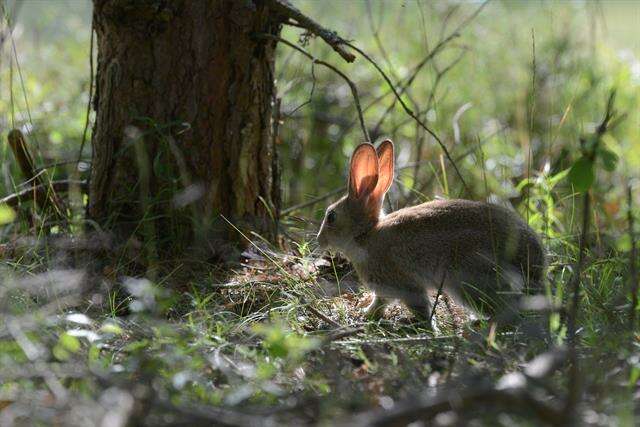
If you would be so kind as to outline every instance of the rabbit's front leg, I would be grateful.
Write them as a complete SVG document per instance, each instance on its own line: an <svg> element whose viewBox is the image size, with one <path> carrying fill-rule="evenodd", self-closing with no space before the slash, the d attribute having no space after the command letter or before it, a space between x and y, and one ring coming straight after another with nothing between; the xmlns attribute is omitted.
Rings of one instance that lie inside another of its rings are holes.
<svg viewBox="0 0 640 427"><path fill-rule="evenodd" d="M378 294L374 292L372 293L373 297L371 304L365 309L365 316L370 320L377 320L381 319L384 313L384 309L388 302L388 300L378 295Z"/></svg>
<svg viewBox="0 0 640 427"><path fill-rule="evenodd" d="M431 317L432 304L426 292L421 292L419 293L415 293L403 298L404 302L417 319L421 321L425 321L429 329L434 328L430 321Z"/></svg>

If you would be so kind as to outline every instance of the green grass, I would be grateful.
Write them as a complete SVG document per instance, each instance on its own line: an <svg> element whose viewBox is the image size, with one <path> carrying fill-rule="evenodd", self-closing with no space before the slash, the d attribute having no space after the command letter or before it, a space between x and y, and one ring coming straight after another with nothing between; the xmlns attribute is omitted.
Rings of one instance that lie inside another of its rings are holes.
<svg viewBox="0 0 640 427"><path fill-rule="evenodd" d="M144 279L125 279L126 298L118 287L104 293L97 284L105 278L92 278L95 291L70 308L46 312L48 305L62 297L9 288L0 297L6 328L0 332L2 397L14 407L29 405L45 408L47 399L60 399L51 380L65 390L65 399L75 407L91 407L115 389L135 400L137 392L155 397L139 400L149 420L166 419L167 413L189 413L190 408L224 407L241 414L269 414L270 419L295 424L305 422L326 423L407 400L428 390L457 385L461 390L498 381L508 373L521 371L524 363L563 342L566 332L557 314L533 315L547 332L537 336L526 330L505 330L490 338L483 322L471 327L459 313L452 315L441 301L435 318L440 332L434 337L401 307L388 307L383 321L367 322L361 312L368 298L360 292L339 294L336 275L343 285L354 279L347 264L313 267L317 258L309 249L309 242L302 242L297 252L281 253L261 245L232 274L226 273L224 285L216 274L176 270L162 283L154 284ZM579 323L580 359L587 403L598 415L624 422L633 404L637 371L636 348L627 330L628 294L624 279L628 261L621 252L600 257L591 252L584 274ZM569 238L552 257L549 272L549 292L562 302L577 250ZM557 403L565 396L565 365L543 381L555 392L547 395ZM12 273L5 269L5 277L46 270L48 259L38 266L14 265ZM334 340L337 327L318 316L318 312L350 333ZM31 412L30 421L47 423L48 412ZM488 422L494 418L472 412L458 414ZM55 406L63 417L73 417L63 406ZM509 407L497 410L509 419ZM514 419L526 423L527 417ZM10 324L21 325L17 331Z"/></svg>

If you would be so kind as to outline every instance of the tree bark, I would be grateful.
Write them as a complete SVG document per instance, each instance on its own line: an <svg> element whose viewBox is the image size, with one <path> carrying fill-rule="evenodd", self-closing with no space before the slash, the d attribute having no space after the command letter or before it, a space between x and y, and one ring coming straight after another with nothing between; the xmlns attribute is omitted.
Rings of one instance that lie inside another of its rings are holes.
<svg viewBox="0 0 640 427"><path fill-rule="evenodd" d="M98 51L95 107L96 119L92 138L93 154L88 215L101 226L124 238L133 236L144 242L157 241L159 253L175 254L193 242L194 236L215 244L241 239L224 218L241 229L249 227L271 237L275 235L279 204L278 169L272 129L272 108L275 92L273 76L275 41L256 37L256 33L280 34L280 25L262 0L94 0L94 27L97 35Z"/></svg>

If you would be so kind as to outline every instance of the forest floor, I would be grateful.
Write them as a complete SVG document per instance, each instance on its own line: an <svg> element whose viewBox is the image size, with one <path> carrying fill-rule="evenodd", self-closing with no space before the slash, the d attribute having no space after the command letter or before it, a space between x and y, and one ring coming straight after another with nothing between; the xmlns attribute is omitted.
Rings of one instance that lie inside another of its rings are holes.
<svg viewBox="0 0 640 427"><path fill-rule="evenodd" d="M0 325L0 425L26 424L95 425L108 421L115 425L311 425L404 425L419 419L431 425L509 425L568 424L567 411L579 418L577 424L604 425L631 423L639 396L636 385L640 370L637 354L638 339L624 332L628 307L598 286L586 295L579 337L580 398L572 408L567 397L572 389L562 312L528 314L519 328L496 331L483 321L470 322L466 312L442 295L435 309L435 334L397 303L387 308L381 321L367 321L362 313L372 297L360 287L349 263L338 258L317 257L306 243L285 254L254 243L231 268L216 266L189 267L178 262L156 274L161 280L135 279L122 276L123 260L102 266L100 275L72 269L59 243L48 246L26 245L24 250L5 247L4 287L0 292L3 321ZM591 274L615 283L614 259L594 265ZM562 276L554 266L561 257L553 258L550 278Z"/></svg>

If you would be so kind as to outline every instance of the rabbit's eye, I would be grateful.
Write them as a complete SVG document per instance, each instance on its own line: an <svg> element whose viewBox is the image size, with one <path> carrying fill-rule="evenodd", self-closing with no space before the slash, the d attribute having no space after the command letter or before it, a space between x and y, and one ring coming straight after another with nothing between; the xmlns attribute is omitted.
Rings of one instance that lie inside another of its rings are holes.
<svg viewBox="0 0 640 427"><path fill-rule="evenodd" d="M335 211L333 210L331 210L327 215L327 222L330 226L331 225L334 223L335 223L337 215Z"/></svg>

